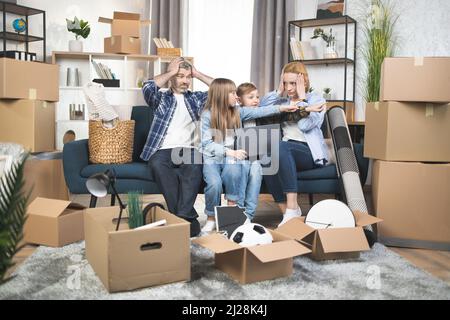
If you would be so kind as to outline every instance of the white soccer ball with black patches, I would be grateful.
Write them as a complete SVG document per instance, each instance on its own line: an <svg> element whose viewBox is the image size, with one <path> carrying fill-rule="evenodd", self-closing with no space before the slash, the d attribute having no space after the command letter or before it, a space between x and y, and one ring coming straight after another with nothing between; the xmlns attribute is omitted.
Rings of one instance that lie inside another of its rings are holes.
<svg viewBox="0 0 450 320"><path fill-rule="evenodd" d="M232 234L230 238L233 241L244 247L248 247L252 246L259 245L269 244L273 242L273 238L269 231L263 226L259 224L253 223L248 223L238 227Z"/></svg>

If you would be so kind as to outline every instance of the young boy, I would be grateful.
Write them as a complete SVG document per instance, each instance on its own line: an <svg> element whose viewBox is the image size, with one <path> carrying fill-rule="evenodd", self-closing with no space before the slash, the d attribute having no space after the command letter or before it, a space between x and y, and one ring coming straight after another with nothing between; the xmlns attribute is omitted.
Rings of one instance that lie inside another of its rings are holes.
<svg viewBox="0 0 450 320"><path fill-rule="evenodd" d="M246 161L243 167L242 180L238 205L245 208L245 211L249 221L253 219L258 202L258 198L262 181L262 168L259 161ZM273 104L280 96L274 91L265 96L260 100L260 99L257 87L252 83L244 83L239 85L236 91L238 97L238 101L241 107L265 107ZM256 127L256 119L252 120L243 121L243 128Z"/></svg>

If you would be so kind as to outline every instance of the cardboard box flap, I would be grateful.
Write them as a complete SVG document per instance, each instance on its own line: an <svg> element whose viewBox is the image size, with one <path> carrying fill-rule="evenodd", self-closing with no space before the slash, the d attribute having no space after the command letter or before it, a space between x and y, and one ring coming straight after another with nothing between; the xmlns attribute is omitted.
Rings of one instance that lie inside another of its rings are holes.
<svg viewBox="0 0 450 320"><path fill-rule="evenodd" d="M113 20L109 18L101 17L99 17L98 20L98 22L110 24L112 24L112 22Z"/></svg>
<svg viewBox="0 0 450 320"><path fill-rule="evenodd" d="M27 213L31 214L49 217L59 217L64 211L71 203L70 201L58 200L45 198L37 197L28 207Z"/></svg>
<svg viewBox="0 0 450 320"><path fill-rule="evenodd" d="M294 218L292 219L275 230L277 232L287 236L292 239L299 240L301 240L307 236L315 231L315 229L305 224L304 221L303 217L301 218Z"/></svg>
<svg viewBox="0 0 450 320"><path fill-rule="evenodd" d="M356 223L357 226L361 226L362 227L370 225L383 221L382 219L378 218L368 214L365 214L359 211L358 211L353 212L353 213L355 217Z"/></svg>
<svg viewBox="0 0 450 320"><path fill-rule="evenodd" d="M344 228L326 229L322 229L318 230L318 236L323 248L324 253L341 252L347 252L364 251L370 249L367 240L363 231L359 226L355 228Z"/></svg>
<svg viewBox="0 0 450 320"><path fill-rule="evenodd" d="M303 255L311 252L312 251L294 240L287 240L285 241L275 242L271 244L257 246L247 247L248 250L254 255L262 262L264 263L276 261L294 257L295 256Z"/></svg>
<svg viewBox="0 0 450 320"><path fill-rule="evenodd" d="M140 14L136 13L123 12L115 11L113 14L113 19L128 20L140 20Z"/></svg>
<svg viewBox="0 0 450 320"><path fill-rule="evenodd" d="M223 253L239 249L243 249L243 247L228 239L224 236L218 233L206 236L195 239L192 242L200 245L208 249L209 249L215 253Z"/></svg>

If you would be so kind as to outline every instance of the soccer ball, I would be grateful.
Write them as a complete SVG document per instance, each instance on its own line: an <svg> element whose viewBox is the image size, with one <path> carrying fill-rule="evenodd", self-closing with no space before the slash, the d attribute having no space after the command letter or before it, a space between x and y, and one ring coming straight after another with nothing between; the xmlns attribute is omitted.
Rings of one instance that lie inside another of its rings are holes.
<svg viewBox="0 0 450 320"><path fill-rule="evenodd" d="M272 243L273 239L272 235L270 233L266 228L259 224L251 223L246 224L242 225L235 230L232 234L230 238L233 241L244 247L259 245L268 244Z"/></svg>

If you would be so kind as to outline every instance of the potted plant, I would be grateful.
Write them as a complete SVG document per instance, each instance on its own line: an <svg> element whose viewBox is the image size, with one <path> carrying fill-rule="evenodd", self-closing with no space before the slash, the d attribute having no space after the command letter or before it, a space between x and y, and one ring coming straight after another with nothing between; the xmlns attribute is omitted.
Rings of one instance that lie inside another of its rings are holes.
<svg viewBox="0 0 450 320"><path fill-rule="evenodd" d="M390 1L382 0L372 0L372 4L369 12L363 20L363 39L362 54L366 61L364 96L366 102L374 102L379 101L380 86L381 68L382 63L385 57L393 56L396 40L394 28L399 15L394 13L394 7Z"/></svg>
<svg viewBox="0 0 450 320"><path fill-rule="evenodd" d="M81 40L79 40L79 37L86 39L90 33L90 27L88 22L83 20L79 20L76 16L73 21L68 19L66 19L67 25L67 30L75 34L75 40L70 40L69 43L69 51L73 51L82 52L83 50L83 44Z"/></svg>
<svg viewBox="0 0 450 320"><path fill-rule="evenodd" d="M338 56L336 50L336 40L331 27L329 33L327 33L321 28L315 28L312 36L311 39L321 38L325 41L326 45L325 49L324 50L324 58L326 59L337 58Z"/></svg>
<svg viewBox="0 0 450 320"><path fill-rule="evenodd" d="M332 89L327 87L328 88L324 88L323 91L323 98L326 100L331 100L332 96L331 98L331 93Z"/></svg>

